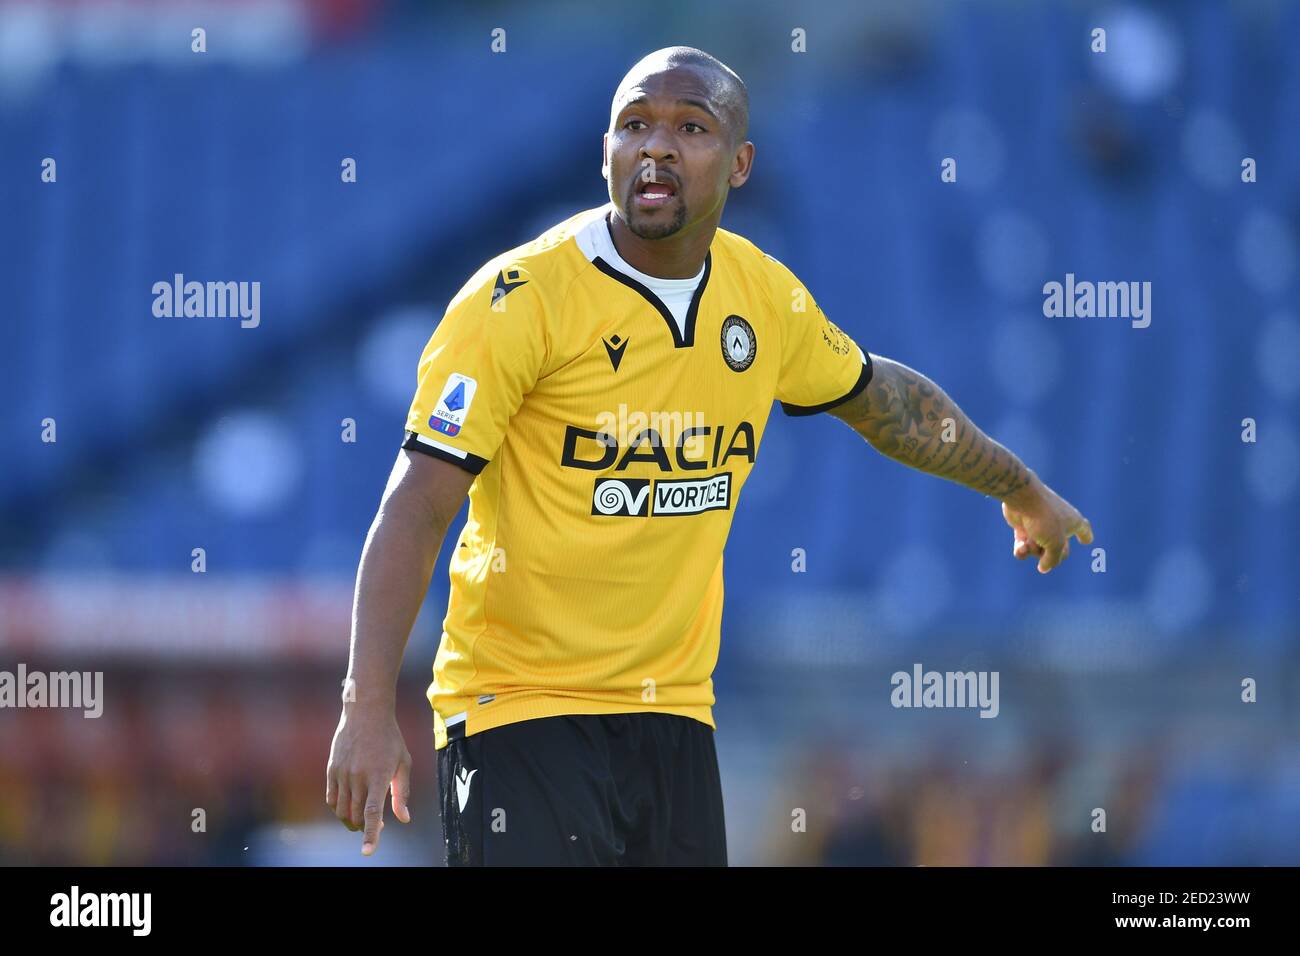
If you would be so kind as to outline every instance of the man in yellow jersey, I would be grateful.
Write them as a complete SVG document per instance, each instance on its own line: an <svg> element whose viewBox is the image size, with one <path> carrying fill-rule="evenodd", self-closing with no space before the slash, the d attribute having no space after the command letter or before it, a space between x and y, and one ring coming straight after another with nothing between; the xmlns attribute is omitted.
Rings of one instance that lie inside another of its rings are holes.
<svg viewBox="0 0 1300 956"><path fill-rule="evenodd" d="M376 849L388 792L398 820L408 821L410 755L395 722L393 698L401 657L448 526L468 492L470 507L450 561L450 602L430 687L447 864L726 864L724 818L711 712L723 600L723 548L775 400L790 415L833 413L888 457L1001 499L1017 559L1034 555L1045 573L1067 556L1069 536L1091 542L1089 523L1006 449L984 435L933 382L904 365L866 352L829 320L791 270L719 224L729 190L744 185L752 170L747 91L737 74L703 51L676 46L648 55L627 74L614 97L603 162L610 203L578 214L486 264L455 296L423 352L404 442L365 545L358 574L347 692L327 771L327 802L350 829L364 829L363 854Z"/></svg>

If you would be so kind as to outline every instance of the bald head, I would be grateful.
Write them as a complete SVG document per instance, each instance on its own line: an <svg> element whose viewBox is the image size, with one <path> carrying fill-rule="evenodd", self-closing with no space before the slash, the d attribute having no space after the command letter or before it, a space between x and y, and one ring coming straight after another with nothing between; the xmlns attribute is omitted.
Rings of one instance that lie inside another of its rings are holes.
<svg viewBox="0 0 1300 956"><path fill-rule="evenodd" d="M674 46L655 51L642 58L627 73L616 90L611 107L611 124L629 97L648 77L676 70L690 71L706 88L712 105L729 132L733 145L743 142L748 132L749 100L747 88L739 75L715 57L699 49L683 46Z"/></svg>

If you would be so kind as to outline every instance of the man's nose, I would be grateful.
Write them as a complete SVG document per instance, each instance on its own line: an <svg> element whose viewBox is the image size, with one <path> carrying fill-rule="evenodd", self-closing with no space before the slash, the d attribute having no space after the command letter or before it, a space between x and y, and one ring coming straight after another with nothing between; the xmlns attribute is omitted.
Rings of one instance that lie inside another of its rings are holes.
<svg viewBox="0 0 1300 956"><path fill-rule="evenodd" d="M640 158L644 159L648 158L655 162L668 162L677 160L676 146L672 136L661 127L656 125L651 131L643 143L640 150Z"/></svg>

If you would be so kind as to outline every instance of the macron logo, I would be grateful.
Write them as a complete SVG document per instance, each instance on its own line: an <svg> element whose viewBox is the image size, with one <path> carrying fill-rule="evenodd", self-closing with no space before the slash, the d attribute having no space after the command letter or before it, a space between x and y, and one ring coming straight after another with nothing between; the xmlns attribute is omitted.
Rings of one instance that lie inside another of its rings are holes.
<svg viewBox="0 0 1300 956"><path fill-rule="evenodd" d="M468 801L472 778L477 773L477 769L467 772L463 767L456 779L456 785L459 809L463 813L465 806Z"/></svg>
<svg viewBox="0 0 1300 956"><path fill-rule="evenodd" d="M510 292L528 282L520 271L514 268L500 271L493 289L491 301L491 310L499 312L505 311L504 299Z"/></svg>

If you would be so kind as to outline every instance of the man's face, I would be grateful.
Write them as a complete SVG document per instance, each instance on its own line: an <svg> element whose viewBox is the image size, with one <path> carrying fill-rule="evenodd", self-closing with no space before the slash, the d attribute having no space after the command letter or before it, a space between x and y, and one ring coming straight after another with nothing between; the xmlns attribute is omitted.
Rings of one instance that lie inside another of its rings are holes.
<svg viewBox="0 0 1300 956"><path fill-rule="evenodd" d="M647 75L620 88L613 102L611 128L605 137L605 173L612 202L633 233L645 239L662 239L710 216L724 203L736 153L721 108L712 94L707 74L688 67L678 67Z"/></svg>

